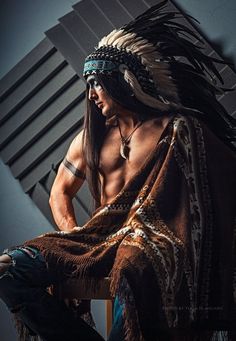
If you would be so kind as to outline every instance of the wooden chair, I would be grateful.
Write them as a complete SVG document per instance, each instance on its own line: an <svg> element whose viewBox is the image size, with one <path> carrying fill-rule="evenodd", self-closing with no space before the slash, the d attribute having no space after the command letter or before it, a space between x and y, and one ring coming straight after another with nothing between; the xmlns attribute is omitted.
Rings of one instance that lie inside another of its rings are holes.
<svg viewBox="0 0 236 341"><path fill-rule="evenodd" d="M87 287L85 281L81 280L75 280L75 279L64 282L57 286L56 291L57 295L62 299L78 299L93 300L97 300L97 299L106 301L106 336L107 338L111 330L113 317L113 301L109 291L110 283L110 277L105 277L99 284L98 288L95 292L91 292ZM95 285L96 288L96 282Z"/></svg>

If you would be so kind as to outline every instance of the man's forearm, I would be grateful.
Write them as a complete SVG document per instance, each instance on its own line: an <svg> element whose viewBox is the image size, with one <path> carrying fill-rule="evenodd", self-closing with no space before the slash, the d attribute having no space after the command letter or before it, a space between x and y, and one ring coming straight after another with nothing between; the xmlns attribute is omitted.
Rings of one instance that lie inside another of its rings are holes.
<svg viewBox="0 0 236 341"><path fill-rule="evenodd" d="M59 229L63 231L71 231L74 227L78 225L75 217L74 208L72 203L72 199L67 195L63 193L64 194L58 194L55 196L51 196L50 199L50 206L52 211L53 217Z"/></svg>

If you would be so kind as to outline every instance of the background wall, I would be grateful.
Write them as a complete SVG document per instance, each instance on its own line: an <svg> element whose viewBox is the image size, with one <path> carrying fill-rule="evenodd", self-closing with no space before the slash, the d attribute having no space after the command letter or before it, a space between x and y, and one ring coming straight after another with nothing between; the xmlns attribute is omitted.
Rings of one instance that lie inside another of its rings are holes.
<svg viewBox="0 0 236 341"><path fill-rule="evenodd" d="M58 18L71 10L71 6L79 1L59 0L0 0L0 44L1 48L0 65L0 78L5 74L27 54L35 46L42 40L44 36L43 32L56 24ZM28 239L52 229L49 223L29 198L22 190L19 184L12 176L8 168L0 161L0 250L3 250L6 246L19 244L26 239ZM207 38L217 46L218 51L224 50L224 55L236 63L236 43L234 35L236 12L236 2L233 0L221 1L223 0L177 0L176 3L186 11L201 22L201 30ZM0 302L0 337L1 341L13 341L17 339L8 313L4 305ZM99 323L101 330L103 327L101 320ZM100 312L96 314L99 316Z"/></svg>
<svg viewBox="0 0 236 341"><path fill-rule="evenodd" d="M5 74L38 43L41 41L44 36L43 32L55 25L58 18L71 10L71 6L80 1L74 0L0 0L0 44L1 48L0 67L0 79ZM235 0L175 0L175 3L182 7L186 11L200 21L201 25L201 29L210 40L221 45L224 51L224 54L232 58L236 62L235 17L236 19L236 4ZM100 0L94 0L95 2Z"/></svg>
<svg viewBox="0 0 236 341"><path fill-rule="evenodd" d="M0 44L1 48L0 73L0 79L5 74L27 54L35 46L45 37L44 32L57 23L57 19L71 10L71 6L78 2L78 0L0 0Z"/></svg>
<svg viewBox="0 0 236 341"><path fill-rule="evenodd" d="M234 0L189 0L175 0L174 2L181 8L186 12L196 18L200 23L200 25L197 25L207 39L213 43L215 47L218 46L218 52L222 51L222 54L230 59L236 66L236 46L235 31L236 9L236 1Z"/></svg>

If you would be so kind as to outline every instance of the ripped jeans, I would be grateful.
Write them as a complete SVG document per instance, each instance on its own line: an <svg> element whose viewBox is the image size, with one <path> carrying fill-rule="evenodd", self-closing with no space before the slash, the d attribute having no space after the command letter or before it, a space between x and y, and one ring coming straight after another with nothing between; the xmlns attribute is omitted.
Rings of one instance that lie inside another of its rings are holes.
<svg viewBox="0 0 236 341"><path fill-rule="evenodd" d="M99 341L104 340L96 331L80 318L75 316L67 307L64 303L48 293L46 288L55 282L47 270L46 263L41 253L36 248L26 247L18 247L10 251L6 250L0 258L0 297L6 304L11 312L17 314L17 316L29 330L31 335L38 335L43 341ZM123 340L115 336L109 339L110 341Z"/></svg>

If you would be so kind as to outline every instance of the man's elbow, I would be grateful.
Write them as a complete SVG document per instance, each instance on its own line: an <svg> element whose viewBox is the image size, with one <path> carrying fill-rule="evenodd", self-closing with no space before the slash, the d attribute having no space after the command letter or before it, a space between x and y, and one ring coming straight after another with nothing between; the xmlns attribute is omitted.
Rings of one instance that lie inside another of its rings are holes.
<svg viewBox="0 0 236 341"><path fill-rule="evenodd" d="M58 200L58 199L60 195L59 195L58 191L54 190L56 189L52 187L49 198L49 205L51 208L52 210L55 204L56 200Z"/></svg>
<svg viewBox="0 0 236 341"><path fill-rule="evenodd" d="M52 193L50 193L49 200L49 205L51 209L52 209L54 201L54 197L53 197Z"/></svg>

